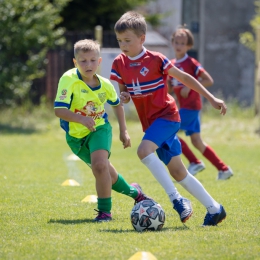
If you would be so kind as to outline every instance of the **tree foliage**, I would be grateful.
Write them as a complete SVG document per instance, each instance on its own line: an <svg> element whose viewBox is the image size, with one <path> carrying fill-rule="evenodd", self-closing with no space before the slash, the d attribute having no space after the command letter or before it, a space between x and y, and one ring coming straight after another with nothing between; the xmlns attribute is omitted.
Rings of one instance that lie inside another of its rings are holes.
<svg viewBox="0 0 260 260"><path fill-rule="evenodd" d="M91 30L97 25L101 25L104 30L113 30L115 23L124 12L135 9L137 7L155 0L112 0L114 1L108 0L73 0L65 7L61 14L63 18L62 26L66 27L67 30L79 31L86 30L90 29Z"/></svg>
<svg viewBox="0 0 260 260"><path fill-rule="evenodd" d="M256 41L255 36L256 30L260 25L260 0L256 0L255 3L256 9L256 14L252 20L250 22L250 26L251 26L253 30L253 34L252 32L245 32L240 35L240 42L251 50L254 51L255 51L256 47Z"/></svg>
<svg viewBox="0 0 260 260"><path fill-rule="evenodd" d="M48 49L55 45L63 44L64 40L63 37L64 29L56 26L62 21L60 13L69 0L55 0L51 3L47 0L0 0L0 89L0 105L9 105L23 99L27 94L34 79L42 77L44 73L43 67Z"/></svg>

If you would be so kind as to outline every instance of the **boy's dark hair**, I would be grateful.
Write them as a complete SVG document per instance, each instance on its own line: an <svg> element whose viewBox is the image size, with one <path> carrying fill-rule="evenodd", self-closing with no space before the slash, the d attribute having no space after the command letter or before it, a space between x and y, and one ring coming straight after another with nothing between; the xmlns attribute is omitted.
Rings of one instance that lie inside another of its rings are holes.
<svg viewBox="0 0 260 260"><path fill-rule="evenodd" d="M186 27L185 23L184 25L178 27L176 31L173 34L171 40L173 42L175 37L178 36L182 36L182 35L186 36L188 40L187 43L188 46L193 46L194 42L194 38L192 32L187 28Z"/></svg>
<svg viewBox="0 0 260 260"><path fill-rule="evenodd" d="M96 41L88 39L84 39L79 41L74 44L74 57L77 58L77 55L79 52L80 51L86 52L91 51L96 51L99 55L100 51L100 44Z"/></svg>
<svg viewBox="0 0 260 260"><path fill-rule="evenodd" d="M118 21L116 23L114 27L114 31L117 33L122 33L126 31L127 30L131 30L138 36L142 36L140 35L146 34L147 26L145 19L142 15L134 11L129 11L122 15Z"/></svg>

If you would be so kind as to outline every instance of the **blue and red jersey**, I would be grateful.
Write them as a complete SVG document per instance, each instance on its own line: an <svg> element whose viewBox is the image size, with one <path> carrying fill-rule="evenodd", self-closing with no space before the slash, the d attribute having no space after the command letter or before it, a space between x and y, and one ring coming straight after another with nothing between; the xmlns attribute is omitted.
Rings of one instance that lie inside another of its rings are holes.
<svg viewBox="0 0 260 260"><path fill-rule="evenodd" d="M144 131L158 118L166 119L172 121L180 122L180 117L176 103L173 97L168 94L168 90L166 82L169 69L173 67L173 65L169 59L160 53L149 51L144 48L142 53L133 58L127 56L123 53L117 56L113 62L110 79L126 86L127 90L130 94L137 111L139 117Z"/></svg>
<svg viewBox="0 0 260 260"><path fill-rule="evenodd" d="M180 109L183 108L193 110L199 110L203 107L202 106L201 98L199 93L191 89L187 98L182 97L180 94L181 89L185 86L184 85L176 79L169 76L171 81L171 85L179 103ZM170 61L179 69L189 74L198 80L199 77L205 70L197 60L191 57L186 54L182 59L178 60L174 59Z"/></svg>

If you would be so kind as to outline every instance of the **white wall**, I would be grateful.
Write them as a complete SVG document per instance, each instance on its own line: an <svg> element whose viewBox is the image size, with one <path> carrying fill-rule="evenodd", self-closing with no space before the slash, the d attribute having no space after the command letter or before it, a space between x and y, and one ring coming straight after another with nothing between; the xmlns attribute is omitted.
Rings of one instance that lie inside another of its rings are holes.
<svg viewBox="0 0 260 260"><path fill-rule="evenodd" d="M147 6L147 10L149 10L153 13L165 13L169 14L167 17L162 19L162 24L161 26L157 28L157 31L167 39L169 43L168 55L168 58L173 58L174 54L173 50L171 46L171 42L170 40L173 32L174 32L178 25L180 25L182 20L182 0L155 0L157 1L153 1Z"/></svg>

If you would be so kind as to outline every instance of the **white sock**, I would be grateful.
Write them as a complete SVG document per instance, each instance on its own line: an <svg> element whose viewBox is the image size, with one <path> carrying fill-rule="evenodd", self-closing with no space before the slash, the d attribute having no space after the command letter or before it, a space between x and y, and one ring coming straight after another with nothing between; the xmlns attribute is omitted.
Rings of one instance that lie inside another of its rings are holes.
<svg viewBox="0 0 260 260"><path fill-rule="evenodd" d="M141 161L151 172L156 179L161 185L164 189L165 191L168 195L171 202L176 199L177 199L181 198L181 196L174 185L171 178L166 169L164 165L157 156L153 153L151 154L150 154L146 157L141 160Z"/></svg>
<svg viewBox="0 0 260 260"><path fill-rule="evenodd" d="M219 212L220 210L220 204L215 201L205 189L201 183L192 175L189 172L187 175L182 181L178 182L181 185L191 194L205 206L210 214L214 214Z"/></svg>

